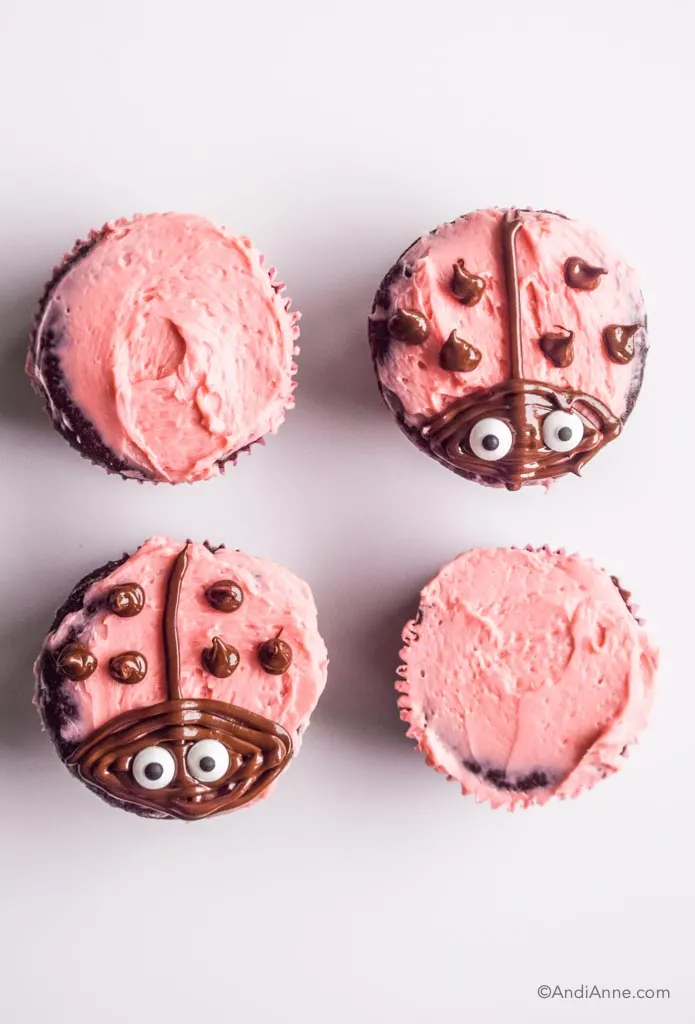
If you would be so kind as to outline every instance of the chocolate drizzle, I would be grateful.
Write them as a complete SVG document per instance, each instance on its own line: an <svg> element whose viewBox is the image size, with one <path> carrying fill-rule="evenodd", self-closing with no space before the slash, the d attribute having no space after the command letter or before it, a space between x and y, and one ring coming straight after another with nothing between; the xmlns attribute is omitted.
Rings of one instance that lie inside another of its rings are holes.
<svg viewBox="0 0 695 1024"><path fill-rule="evenodd" d="M616 437L620 430L620 422L603 403L588 394L570 389L560 390L544 383L522 380L505 380L491 388L475 391L449 405L443 412L429 420L421 431L432 455L444 465L451 466L475 478L491 484L502 482L512 491L529 481L551 479L569 471L578 473L601 446ZM484 415L511 421L515 440L511 451L500 460L492 462L481 460L471 450L468 439L473 427ZM575 413L582 420L584 431L582 439L575 449L568 452L556 452L547 448L542 441L541 419L556 409ZM509 410L516 410L516 419L510 416Z"/></svg>
<svg viewBox="0 0 695 1024"><path fill-rule="evenodd" d="M238 667L240 660L239 652L232 646L227 644L219 637L215 636L212 640L212 646L204 649L201 658L203 666L207 672L219 678L225 678L231 675Z"/></svg>
<svg viewBox="0 0 695 1024"><path fill-rule="evenodd" d="M288 670L292 662L292 649L289 644L279 638L279 633L277 637L267 640L258 646L257 653L262 668L268 673L274 675L280 675Z"/></svg>
<svg viewBox="0 0 695 1024"><path fill-rule="evenodd" d="M483 278L470 272L465 267L464 259L459 259L453 266L451 285L452 292L463 305L472 306L479 302L485 290L486 285Z"/></svg>
<svg viewBox="0 0 695 1024"><path fill-rule="evenodd" d="M574 350L573 343L574 333L570 330L561 327L558 331L545 333L539 340L539 346L548 360L557 368L566 368L571 365L574 357Z"/></svg>
<svg viewBox="0 0 695 1024"><path fill-rule="evenodd" d="M417 311L401 309L395 312L388 320L388 332L394 339L409 345L418 345L423 343L429 335L429 325L424 315Z"/></svg>
<svg viewBox="0 0 695 1024"><path fill-rule="evenodd" d="M112 588L107 597L107 605L112 612L120 617L132 617L137 615L143 610L145 603L145 595L143 590L137 583L129 583Z"/></svg>
<svg viewBox="0 0 695 1024"><path fill-rule="evenodd" d="M607 274L607 270L600 267L592 266L580 257L570 257L566 262L564 268L564 274L567 285L575 290L593 291L599 286L601 276Z"/></svg>
<svg viewBox="0 0 695 1024"><path fill-rule="evenodd" d="M136 651L129 651L109 659L109 674L117 681L123 684L135 684L140 682L145 678L147 671L147 661L144 655Z"/></svg>
<svg viewBox="0 0 695 1024"><path fill-rule="evenodd" d="M180 680L180 651L178 633L178 608L182 582L188 563L188 553L190 545L187 543L175 560L167 585L166 600L163 619L163 637L165 666L168 694L170 699L181 699Z"/></svg>
<svg viewBox="0 0 695 1024"><path fill-rule="evenodd" d="M162 632L167 694L166 699L149 707L135 708L111 719L68 754L65 762L89 785L101 790L109 798L163 817L193 820L240 807L257 797L282 771L292 756L292 740L286 729L264 717L229 703L206 698L183 698L181 694L178 612L181 587L188 564L190 544L175 557L167 583L165 606L162 619ZM133 759L145 746L164 745L176 761L176 772L170 784L160 790L148 790L139 785L132 772ZM230 767L220 780L204 783L192 777L186 757L194 742L212 738L225 744L230 756ZM216 636L202 655L205 668L221 679L231 674L239 663L239 652ZM119 682L131 682L147 660L138 652L128 652L110 660L111 673L118 661ZM291 647L277 637L269 643L278 644L278 660L288 651L291 663ZM80 659L97 664L92 654L80 645L69 645L79 649Z"/></svg>
<svg viewBox="0 0 695 1024"><path fill-rule="evenodd" d="M469 372L476 368L481 360L481 352L471 344L457 335L456 331L452 331L447 340L440 351L439 360L441 367L446 370L454 372Z"/></svg>
<svg viewBox="0 0 695 1024"><path fill-rule="evenodd" d="M603 338L608 356L614 362L621 365L629 363L635 355L635 348L634 337L640 328L639 324L630 325L610 325L603 330Z"/></svg>
<svg viewBox="0 0 695 1024"><path fill-rule="evenodd" d="M97 668L97 659L86 646L80 643L72 643L65 646L57 656L56 665L59 673L66 678L74 682L86 680Z"/></svg>
<svg viewBox="0 0 695 1024"><path fill-rule="evenodd" d="M152 811L159 817L195 820L240 807L252 800L274 781L292 756L292 739L285 729L261 716L231 704L205 698L167 701L123 713L97 730L68 756L66 763L75 769L83 780L121 802ZM160 790L145 790L133 778L131 767L134 757L143 748L157 744L165 745L175 758L177 771L172 784ZM231 764L226 774L217 783L200 783L189 774L185 756L194 741L215 738L228 748Z"/></svg>
<svg viewBox="0 0 695 1024"><path fill-rule="evenodd" d="M230 613L236 611L242 605L244 595L241 587L234 581L228 579L224 579L215 582L208 587L205 593L206 598L209 604L217 610L226 613Z"/></svg>

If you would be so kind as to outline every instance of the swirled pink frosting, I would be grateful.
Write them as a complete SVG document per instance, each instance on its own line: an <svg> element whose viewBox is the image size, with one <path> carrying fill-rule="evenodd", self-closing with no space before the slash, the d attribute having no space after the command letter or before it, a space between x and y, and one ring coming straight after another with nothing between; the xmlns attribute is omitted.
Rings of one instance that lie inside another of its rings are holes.
<svg viewBox="0 0 695 1024"><path fill-rule="evenodd" d="M645 726L651 706L658 653L610 576L574 555L544 550L477 549L464 553L442 569L421 593L420 618L406 624L399 682L401 714L429 763L461 784L463 792L507 809L546 803L552 796L571 797L622 766L625 750Z"/></svg>
<svg viewBox="0 0 695 1024"><path fill-rule="evenodd" d="M132 475L174 483L204 479L219 474L221 462L279 427L293 401L293 374L298 315L289 311L289 303L248 237L233 236L201 217L174 213L148 215L107 225L87 252L59 280L44 311L44 319L60 317L61 327L57 356L69 396L98 433L103 443L131 468Z"/></svg>

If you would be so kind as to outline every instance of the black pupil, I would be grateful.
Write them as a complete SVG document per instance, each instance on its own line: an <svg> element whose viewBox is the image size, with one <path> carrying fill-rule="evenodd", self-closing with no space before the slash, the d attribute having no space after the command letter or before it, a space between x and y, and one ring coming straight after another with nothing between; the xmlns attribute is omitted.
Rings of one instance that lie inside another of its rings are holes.
<svg viewBox="0 0 695 1024"><path fill-rule="evenodd" d="M498 436L491 434L483 436L482 443L483 448L487 451L495 451L499 446L500 442Z"/></svg>
<svg viewBox="0 0 695 1024"><path fill-rule="evenodd" d="M563 426L558 430L557 435L559 440L565 442L569 441L572 436L572 429L568 426Z"/></svg>
<svg viewBox="0 0 695 1024"><path fill-rule="evenodd" d="M153 781L159 780L163 774L163 766L157 762L151 762L146 765L144 769L144 773L148 780Z"/></svg>
<svg viewBox="0 0 695 1024"><path fill-rule="evenodd" d="M199 766L202 771L207 773L212 771L215 767L215 759L211 756L207 755L202 757L199 762Z"/></svg>

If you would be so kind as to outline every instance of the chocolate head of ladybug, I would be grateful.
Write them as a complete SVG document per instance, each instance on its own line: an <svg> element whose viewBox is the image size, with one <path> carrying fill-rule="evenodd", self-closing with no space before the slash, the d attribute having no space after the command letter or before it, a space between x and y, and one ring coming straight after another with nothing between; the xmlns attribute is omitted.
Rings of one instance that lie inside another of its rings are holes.
<svg viewBox="0 0 695 1024"><path fill-rule="evenodd" d="M39 708L65 762L80 779L111 802L149 816L192 820L244 806L264 794L289 762L325 682L326 651L316 626L316 613L309 588L284 568L225 549L153 539L121 563L112 563L80 583L59 613L37 664Z"/></svg>
<svg viewBox="0 0 695 1024"><path fill-rule="evenodd" d="M647 347L645 312L636 275L593 230L560 215L542 211L492 209L470 214L442 227L415 243L389 272L377 293L370 321L370 341L380 388L385 400L411 440L449 468L467 478L515 489L527 483L549 481L568 472L578 473L595 453L618 435L639 393Z"/></svg>

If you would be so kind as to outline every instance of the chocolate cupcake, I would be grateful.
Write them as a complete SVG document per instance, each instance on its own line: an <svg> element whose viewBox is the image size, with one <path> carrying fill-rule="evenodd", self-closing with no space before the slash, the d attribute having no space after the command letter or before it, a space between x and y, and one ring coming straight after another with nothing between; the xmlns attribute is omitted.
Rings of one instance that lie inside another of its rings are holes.
<svg viewBox="0 0 695 1024"><path fill-rule="evenodd" d="M156 538L147 541L135 554L104 565L78 583L56 616L36 664L38 708L45 726L67 768L94 792L116 806L149 817L194 820L243 807L267 795L278 777L298 751L302 734L325 685L327 659L310 588L281 566L228 549Z"/></svg>
<svg viewBox="0 0 695 1024"><path fill-rule="evenodd" d="M647 347L646 316L635 272L591 229L560 215L544 211L487 209L457 219L415 242L388 272L376 295L369 326L370 343L380 391L404 432L421 449L464 478L515 490L526 484L551 481L569 472L578 473L603 446L618 436L633 407L641 385Z"/></svg>
<svg viewBox="0 0 695 1024"><path fill-rule="evenodd" d="M547 803L553 796L572 797L623 766L627 750L648 721L658 656L630 602L630 596L614 578L573 554L529 549L471 549L444 567L422 591L418 615L404 627L398 688L401 716L430 765L460 783L463 793L509 810Z"/></svg>
<svg viewBox="0 0 695 1024"><path fill-rule="evenodd" d="M201 217L166 212L110 223L76 246L55 271L43 297L31 341L27 369L34 386L43 397L53 425L81 455L113 472L142 481L191 482L216 476L244 450L279 428L293 399L298 314L290 311L290 302L248 238L231 235Z"/></svg>

